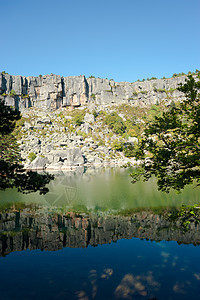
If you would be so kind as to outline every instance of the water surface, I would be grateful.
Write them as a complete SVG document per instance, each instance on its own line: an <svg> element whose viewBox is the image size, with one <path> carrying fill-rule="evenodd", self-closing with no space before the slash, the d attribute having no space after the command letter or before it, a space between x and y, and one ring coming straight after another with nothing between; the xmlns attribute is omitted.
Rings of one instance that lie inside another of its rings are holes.
<svg viewBox="0 0 200 300"><path fill-rule="evenodd" d="M44 196L37 193L26 195L20 194L15 190L8 190L0 193L0 299L140 299L197 299L200 291L200 268L198 263L200 255L200 225L192 224L186 232L178 220L171 223L168 219L168 214L171 208L185 204L199 203L199 188L188 187L181 194L171 193L167 195L157 191L155 179L147 183L140 182L132 186L129 175L130 170L122 169L79 169L78 172L57 173L55 181L51 182L49 186L50 192Z"/></svg>

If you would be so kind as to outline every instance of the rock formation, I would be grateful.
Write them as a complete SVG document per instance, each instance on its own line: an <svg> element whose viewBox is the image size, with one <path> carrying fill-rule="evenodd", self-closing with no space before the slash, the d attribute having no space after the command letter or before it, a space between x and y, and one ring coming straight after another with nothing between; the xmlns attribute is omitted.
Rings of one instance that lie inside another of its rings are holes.
<svg viewBox="0 0 200 300"><path fill-rule="evenodd" d="M136 82L132 83L126 82L116 82L112 80L96 78L85 78L85 76L78 76L62 77L54 74L36 77L15 76L3 73L0 73L0 97L4 98L7 104L14 106L21 111L22 111L30 107L37 107L46 110L50 110L68 106L74 106L74 107L90 103L101 104L116 104L127 103L135 105L141 105L154 104L165 99L174 99L182 97L184 95L175 89L177 88L179 83L183 83L185 80L185 76L176 77L176 78L150 80L142 82Z"/></svg>

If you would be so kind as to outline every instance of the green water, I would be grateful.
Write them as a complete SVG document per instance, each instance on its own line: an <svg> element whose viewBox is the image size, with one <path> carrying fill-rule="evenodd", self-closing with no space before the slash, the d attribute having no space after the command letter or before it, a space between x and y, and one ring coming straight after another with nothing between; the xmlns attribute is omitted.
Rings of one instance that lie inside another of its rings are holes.
<svg viewBox="0 0 200 300"><path fill-rule="evenodd" d="M183 204L189 205L200 202L200 187L188 186L179 194L173 191L168 194L157 191L156 180L152 179L148 182L141 181L135 184L131 184L130 169L117 168L109 169L92 169L82 169L75 171L65 172L55 172L55 180L49 184L49 193L45 195L39 195L39 193L33 193L25 195L17 192L17 190L8 190L0 192L0 205L2 208L8 206L18 203L33 203L53 208L60 207L71 210L82 211L120 211L124 210L163 207L181 206Z"/></svg>

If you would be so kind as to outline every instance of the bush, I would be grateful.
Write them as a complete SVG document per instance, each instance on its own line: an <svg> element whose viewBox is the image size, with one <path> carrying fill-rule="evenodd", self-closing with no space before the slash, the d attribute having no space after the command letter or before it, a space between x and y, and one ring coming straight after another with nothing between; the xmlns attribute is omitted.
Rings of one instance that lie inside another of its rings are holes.
<svg viewBox="0 0 200 300"><path fill-rule="evenodd" d="M105 124L108 125L109 129L113 129L112 130L114 133L122 135L125 131L126 130L126 126L123 121L121 117L120 118L116 112L115 112L113 113L112 113L108 115L106 115L105 120Z"/></svg>
<svg viewBox="0 0 200 300"><path fill-rule="evenodd" d="M20 120L16 121L16 127L22 127L24 125L25 121L22 117Z"/></svg>
<svg viewBox="0 0 200 300"><path fill-rule="evenodd" d="M27 94L23 94L21 95L23 99L29 98L29 95Z"/></svg>
<svg viewBox="0 0 200 300"><path fill-rule="evenodd" d="M98 114L95 109L94 111L93 109L92 113L95 119L97 118Z"/></svg>
<svg viewBox="0 0 200 300"><path fill-rule="evenodd" d="M124 146L122 142L117 140L114 140L114 141L111 146L114 150L122 152L120 151L123 151Z"/></svg>
<svg viewBox="0 0 200 300"><path fill-rule="evenodd" d="M28 156L28 159L32 162L37 156L34 152L30 152Z"/></svg>
<svg viewBox="0 0 200 300"><path fill-rule="evenodd" d="M79 112L77 112L73 118L74 123L75 121L76 126L80 126L84 121L85 112L83 111Z"/></svg>
<svg viewBox="0 0 200 300"><path fill-rule="evenodd" d="M12 97L16 95L16 92L12 89L10 92L10 96L12 96Z"/></svg>
<svg viewBox="0 0 200 300"><path fill-rule="evenodd" d="M129 143L128 142L126 146L123 151L123 152L126 158L127 157L134 157L135 155L135 148L133 144Z"/></svg>

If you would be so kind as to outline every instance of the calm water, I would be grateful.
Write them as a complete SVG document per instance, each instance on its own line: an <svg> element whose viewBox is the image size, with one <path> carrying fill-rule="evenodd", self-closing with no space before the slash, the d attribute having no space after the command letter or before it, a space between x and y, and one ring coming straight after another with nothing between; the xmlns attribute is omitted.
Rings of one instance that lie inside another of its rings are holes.
<svg viewBox="0 0 200 300"><path fill-rule="evenodd" d="M188 187L181 194L171 193L167 195L157 191L154 180L147 183L140 182L135 185L131 185L129 176L130 170L120 169L89 169L85 171L81 169L76 172L56 173L56 178L49 186L50 192L44 196L37 194L22 195L13 190L8 190L0 194L0 299L149 299L199 299L200 287L200 269L199 265L200 251L200 225L192 225L186 233L178 222L171 224L167 218L169 210L173 207L200 202L199 188Z"/></svg>

